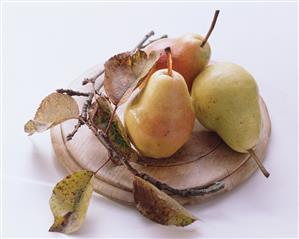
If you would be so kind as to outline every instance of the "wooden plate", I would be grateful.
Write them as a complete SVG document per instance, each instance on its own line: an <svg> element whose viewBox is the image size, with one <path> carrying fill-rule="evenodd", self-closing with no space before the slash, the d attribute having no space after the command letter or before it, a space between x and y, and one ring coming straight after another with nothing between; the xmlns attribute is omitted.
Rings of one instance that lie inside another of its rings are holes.
<svg viewBox="0 0 299 239"><path fill-rule="evenodd" d="M162 160L146 160L147 166L141 164L133 163L133 166L174 187L179 189L204 185L214 181L228 174L251 155L238 153L232 150L214 133L206 130L198 123L195 124L192 136L188 142L170 159ZM94 171L107 160L107 154L106 150L86 126L82 126L72 140L67 142L65 139L67 134L71 132L76 121L71 120L51 129L51 136L53 147L58 159L64 166L68 172L72 172L84 169ZM110 162L96 174L94 187L96 192L117 201L128 204L133 204L132 185L132 177L123 166L115 166ZM253 159L249 159L238 171L224 180L225 187L218 192L196 197L175 197L182 204L198 203L223 193L232 189L251 176L257 170L257 166ZM262 115L262 129L259 141L255 150L260 159L264 160L269 140L271 129L271 125L269 115L265 104L261 98L260 103ZM101 65L96 65L72 83L70 88L85 92L89 91L89 85L85 86L81 85L82 80L87 77L91 77L101 70ZM119 108L117 112L122 119L125 105ZM78 104L81 106L85 99L84 97L77 97Z"/></svg>

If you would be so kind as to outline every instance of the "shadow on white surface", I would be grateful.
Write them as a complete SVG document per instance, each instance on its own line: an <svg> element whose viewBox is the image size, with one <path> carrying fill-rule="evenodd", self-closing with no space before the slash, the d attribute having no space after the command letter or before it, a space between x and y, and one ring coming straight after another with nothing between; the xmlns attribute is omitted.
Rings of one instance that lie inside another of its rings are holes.
<svg viewBox="0 0 299 239"><path fill-rule="evenodd" d="M44 172L48 172L49 170L49 160L53 161L52 164L52 168L54 167L55 172L56 172L60 175L66 175L67 173L63 166L60 164L52 148L51 144L47 147L51 147L51 154L49 154L49 150L47 151L42 150L36 143L34 140L31 140L31 158L32 162L36 168L37 171Z"/></svg>
<svg viewBox="0 0 299 239"><path fill-rule="evenodd" d="M120 204L109 199L98 195L94 195L89 210L88 215L81 229L72 235L82 237L90 236L111 237L136 237L141 238L151 236L151 237L168 238L197 238L201 236L199 222L194 222L191 226L183 228L172 226L165 226L157 224L142 216L134 207ZM103 210L100 208L110 208L109 213L103 214ZM130 221L131 227L127 226L127 221ZM115 231L111 232L111 228L115 227ZM98 235L93 233L98 230ZM109 234L105 234L109 231ZM122 214L120 218L120 213Z"/></svg>

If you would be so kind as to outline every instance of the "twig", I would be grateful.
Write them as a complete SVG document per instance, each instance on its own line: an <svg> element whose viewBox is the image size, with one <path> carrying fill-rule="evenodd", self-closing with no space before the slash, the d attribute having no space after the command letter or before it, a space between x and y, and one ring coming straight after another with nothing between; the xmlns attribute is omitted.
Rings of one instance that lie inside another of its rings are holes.
<svg viewBox="0 0 299 239"><path fill-rule="evenodd" d="M146 47L154 42L155 42L162 39L167 38L168 38L168 35L164 34L166 35L163 35L160 37L150 41L146 44L142 45L141 49L145 48Z"/></svg>
<svg viewBox="0 0 299 239"><path fill-rule="evenodd" d="M224 188L224 183L222 182L218 182L218 181L212 184L204 187L201 186L183 189L176 189L172 187L171 187L165 183L163 183L148 175L143 173L141 173L136 175L151 183L161 190L166 192L169 194L178 195L183 197L194 196L201 196L210 193L216 192Z"/></svg>
<svg viewBox="0 0 299 239"><path fill-rule="evenodd" d="M141 48L144 47L143 45L150 37L154 35L154 31L150 31L149 33L145 35L145 37L136 45L137 46L133 48L132 52L136 51L136 50ZM99 73L94 76L90 78L85 78L82 83L82 85L85 85L89 83L95 83L100 76L104 73L104 69L99 72ZM98 88L98 89L102 88L103 84L102 82L99 87Z"/></svg>
<svg viewBox="0 0 299 239"><path fill-rule="evenodd" d="M81 120L83 119L87 120L87 111L89 107L90 106L94 95L93 93L89 93L88 95L88 99L85 102L82 107L82 110L77 123L74 127L73 131L69 134L66 137L67 141L73 140L72 139L79 129L84 123L85 122Z"/></svg>
<svg viewBox="0 0 299 239"><path fill-rule="evenodd" d="M95 127L89 120L82 118L79 119L94 133L94 134L97 138L108 151L109 155L114 158L118 156L117 152L113 149L111 143L110 143L108 138L106 134L100 130Z"/></svg>
<svg viewBox="0 0 299 239"><path fill-rule="evenodd" d="M89 93L82 92L76 91L69 89L57 89L56 92L58 93L65 94L71 96L83 96L88 97L89 95Z"/></svg>
<svg viewBox="0 0 299 239"><path fill-rule="evenodd" d="M89 83L95 83L100 76L104 73L104 69L102 70L97 74L94 76L90 78L85 78L82 83L82 85L85 85Z"/></svg>
<svg viewBox="0 0 299 239"><path fill-rule="evenodd" d="M94 96L94 94L92 93L90 93L88 98L85 102L82 108L81 117L84 117L82 118L87 119L87 111L92 102L92 100Z"/></svg>
<svg viewBox="0 0 299 239"><path fill-rule="evenodd" d="M134 168L131 165L127 160L123 161L123 158L120 158L120 160L126 167L130 172L136 176L140 177L154 185L159 189L165 192L170 195L176 195L184 197L193 196L202 196L209 193L216 192L224 188L224 183L222 182L218 182L218 181L205 186L191 187L193 188L177 189L172 187L165 183L161 182L145 173L139 172Z"/></svg>
<svg viewBox="0 0 299 239"><path fill-rule="evenodd" d="M204 46L208 40L216 24L218 16L220 12L220 10L216 10L214 14L213 20L212 22L209 30L205 37L200 46L203 47L204 47Z"/></svg>
<svg viewBox="0 0 299 239"><path fill-rule="evenodd" d="M73 140L72 139L79 129L84 123L80 120L79 119L76 125L75 124L73 131L66 136L67 141Z"/></svg>
<svg viewBox="0 0 299 239"><path fill-rule="evenodd" d="M151 31L147 34L146 34L144 38L133 48L132 52L136 51L138 49L142 48L143 44L152 36L154 35L154 31Z"/></svg>
<svg viewBox="0 0 299 239"><path fill-rule="evenodd" d="M145 35L145 36L131 51L131 52L135 52L137 49L141 49L148 45L149 43L145 45L143 45L150 37L154 35L154 31L150 31L149 33ZM97 91L98 91L103 87L104 83L104 81L102 81L98 87ZM168 35L164 35L159 38L155 40L151 41L151 43L162 38L168 37L166 36ZM95 82L97 79L94 81Z"/></svg>
<svg viewBox="0 0 299 239"><path fill-rule="evenodd" d="M117 157L124 166L134 175L138 176L151 183L161 190L162 190L169 194L178 195L183 197L192 196L200 196L221 190L224 186L224 182L216 182L206 186L204 186L182 189L177 189L170 186L165 183L159 181L148 175L137 170L130 164L126 158L113 148L106 134L105 134L98 129L90 122L82 119L84 122L94 134L98 139L106 148L111 155L111 157Z"/></svg>

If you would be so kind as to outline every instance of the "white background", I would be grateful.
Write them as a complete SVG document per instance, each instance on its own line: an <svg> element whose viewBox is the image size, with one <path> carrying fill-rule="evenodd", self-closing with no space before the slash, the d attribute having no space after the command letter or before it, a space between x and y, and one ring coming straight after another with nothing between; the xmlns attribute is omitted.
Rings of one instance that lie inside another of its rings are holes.
<svg viewBox="0 0 299 239"><path fill-rule="evenodd" d="M271 173L270 179L265 179L260 172L255 173L252 178L233 191L201 205L195 205L187 207L202 220L184 229L157 225L144 218L134 209L116 203L97 195L93 196L86 220L80 231L73 236L82 237L174 237L197 238L204 236L229 237L236 236L240 237L275 236L284 237L296 235L297 215L297 98L297 32L296 5L289 3L249 4L241 3L229 4L179 3L133 4L84 3L70 4L4 3L3 10L3 141L3 205L2 209L3 237L66 237L65 235L46 232L53 221L48 204L52 189L56 182L65 176L66 172L58 163L53 152L48 133L27 137L23 131L23 124L32 117L41 99L55 89L65 87L75 78L91 66L104 61L113 54L130 49L150 30L156 30L156 36L167 33L171 36L178 36L186 32L206 33L215 9L221 9L219 20L210 40L213 59L236 62L243 66L254 75L259 85L261 94L267 103L272 121L272 135L265 166Z"/></svg>

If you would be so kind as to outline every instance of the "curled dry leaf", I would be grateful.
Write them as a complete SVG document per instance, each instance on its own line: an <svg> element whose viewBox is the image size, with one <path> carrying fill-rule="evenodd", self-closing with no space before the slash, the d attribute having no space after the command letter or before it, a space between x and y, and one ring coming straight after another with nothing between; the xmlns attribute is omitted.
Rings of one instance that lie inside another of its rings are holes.
<svg viewBox="0 0 299 239"><path fill-rule="evenodd" d="M77 231L81 226L85 218L86 213L88 208L93 189L92 184L93 176L93 172L87 171L78 171L68 176L62 180L54 187L52 195L50 199L50 207L54 216L54 224L50 227L49 231L54 232L71 233Z"/></svg>
<svg viewBox="0 0 299 239"><path fill-rule="evenodd" d="M198 219L185 209L185 208L172 198L165 193L161 191L156 187L150 183L137 176L135 176L133 184L134 196L135 203L137 208L141 214L155 222L165 225L186 226L194 222L194 221Z"/></svg>
<svg viewBox="0 0 299 239"><path fill-rule="evenodd" d="M110 141L114 149L116 150L126 158L130 159L132 161L136 161L138 157L137 153L131 146L129 139L122 123L117 114L114 114L108 134L109 141ZM92 105L89 112L89 118L94 125L99 129L105 131L108 126L110 118L112 114L113 110L111 104L106 97L100 95Z"/></svg>
<svg viewBox="0 0 299 239"><path fill-rule="evenodd" d="M104 87L108 97L114 105L120 105L126 102L126 101L132 93L142 82L158 60L160 56L159 52L153 51L148 56L145 52L141 50L137 50L135 53L127 52L116 55L109 59L104 65L105 69Z"/></svg>
<svg viewBox="0 0 299 239"><path fill-rule="evenodd" d="M29 120L24 127L25 132L31 135L36 132L42 132L48 129L69 119L78 118L79 114L79 109L77 104L75 100L70 96L58 93L53 93L43 99L35 115L33 120Z"/></svg>

